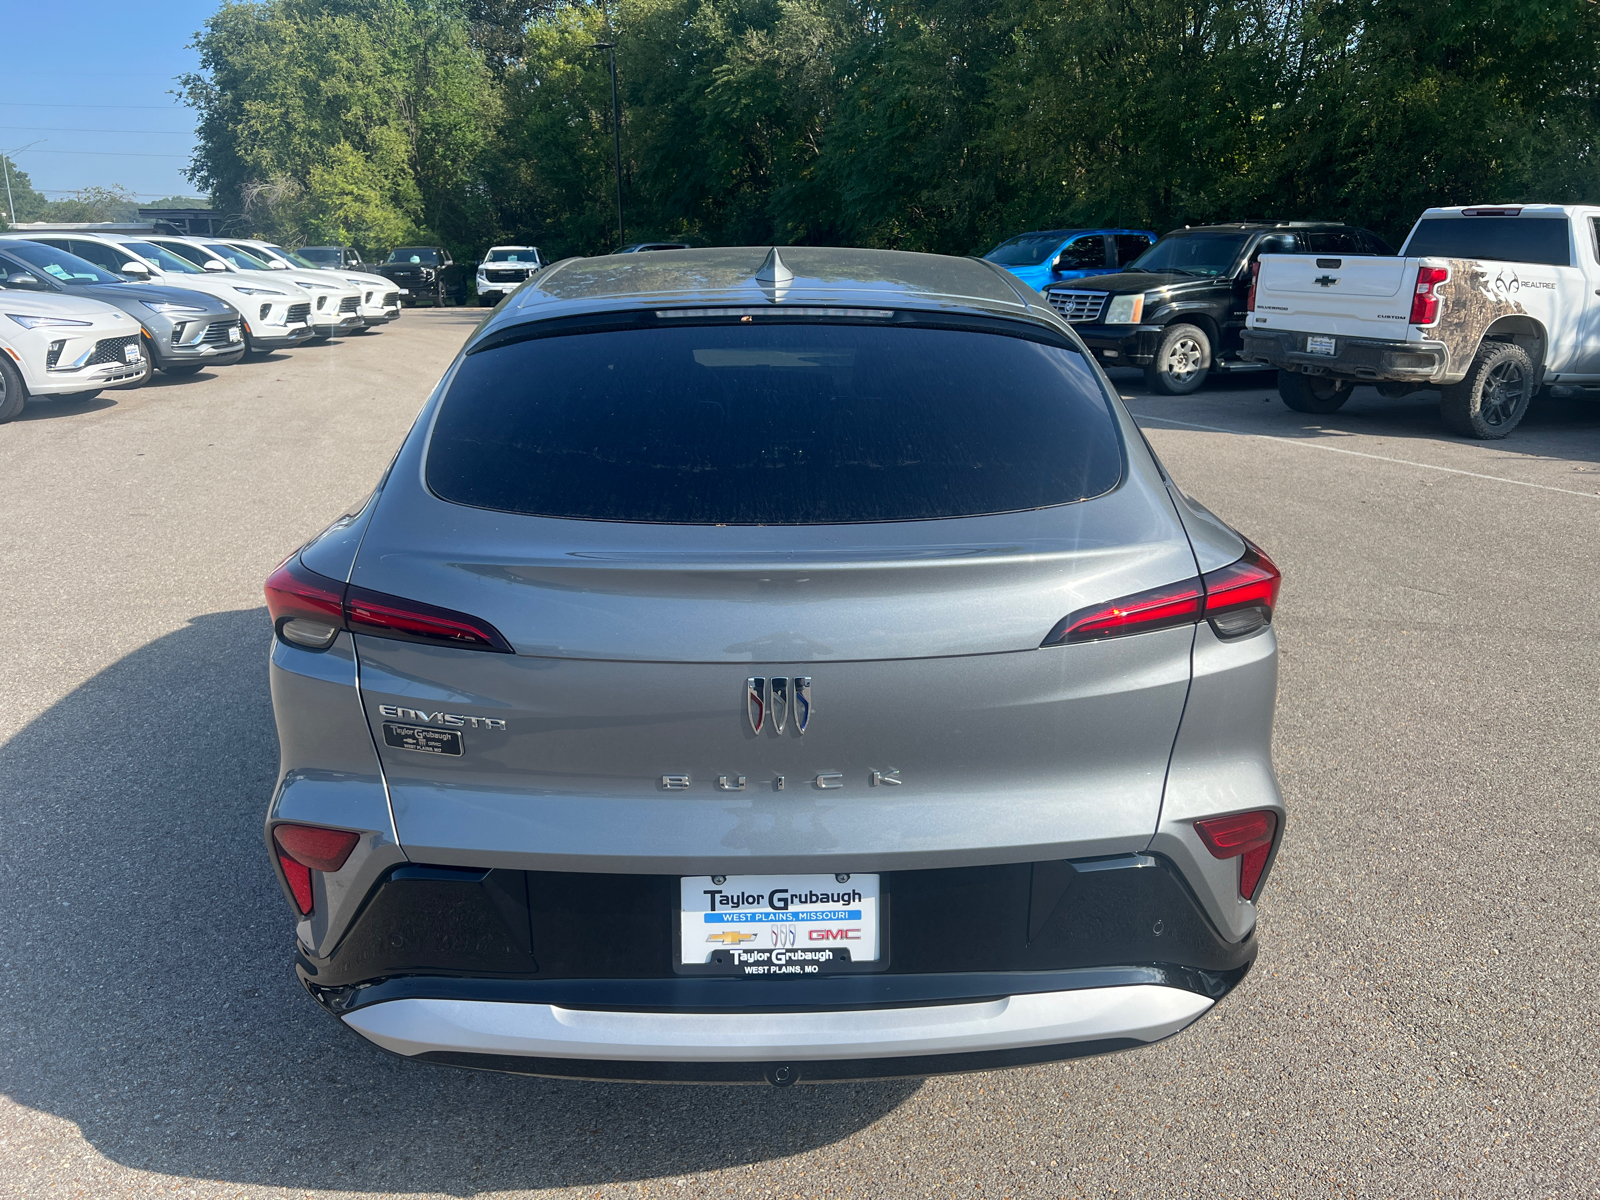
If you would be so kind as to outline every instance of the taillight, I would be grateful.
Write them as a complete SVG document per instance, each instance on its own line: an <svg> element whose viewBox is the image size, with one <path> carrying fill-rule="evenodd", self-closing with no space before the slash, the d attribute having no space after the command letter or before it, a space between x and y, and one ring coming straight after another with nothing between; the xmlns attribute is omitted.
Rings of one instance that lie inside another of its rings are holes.
<svg viewBox="0 0 1600 1200"><path fill-rule="evenodd" d="M1092 641L1197 623L1200 618L1203 596L1200 579L1191 579L1179 583L1134 594L1109 603L1080 610L1061 619L1041 645L1051 645Z"/></svg>
<svg viewBox="0 0 1600 1200"><path fill-rule="evenodd" d="M353 632L421 643L511 653L512 648L493 626L465 614L350 586L345 597L345 614L348 628Z"/></svg>
<svg viewBox="0 0 1600 1200"><path fill-rule="evenodd" d="M1281 573L1261 549L1246 539L1246 551L1238 561L1200 577L1130 595L1106 604L1082 609L1060 620L1040 645L1044 646L1093 641L1209 621L1220 638L1236 638L1257 631L1269 623L1281 583Z"/></svg>
<svg viewBox="0 0 1600 1200"><path fill-rule="evenodd" d="M281 823L273 829L273 837L279 862L301 915L308 915L313 911L314 899L311 882L311 871L335 872L342 868L360 839L360 834L350 831Z"/></svg>
<svg viewBox="0 0 1600 1200"><path fill-rule="evenodd" d="M491 624L462 613L345 584L310 571L295 554L278 567L265 584L267 604L278 637L291 644L313 650L327 650L342 630L390 639L512 654L514 649Z"/></svg>
<svg viewBox="0 0 1600 1200"><path fill-rule="evenodd" d="M1254 900L1277 830L1278 819L1275 812L1264 810L1196 821L1195 829L1211 854L1219 860L1240 858L1239 895L1246 900Z"/></svg>
<svg viewBox="0 0 1600 1200"><path fill-rule="evenodd" d="M1437 322L1439 315L1439 298L1435 289L1449 278L1449 268L1419 266L1410 316L1410 323L1414 325L1431 325Z"/></svg>
<svg viewBox="0 0 1600 1200"><path fill-rule="evenodd" d="M1238 638L1257 631L1270 622L1281 584L1281 572L1259 547L1246 540L1246 554L1234 563L1206 574L1203 579L1206 588L1204 614L1217 635L1225 639Z"/></svg>
<svg viewBox="0 0 1600 1200"><path fill-rule="evenodd" d="M1257 286L1261 262L1257 261L1251 264L1251 274L1247 297L1247 311L1251 312L1255 311Z"/></svg>
<svg viewBox="0 0 1600 1200"><path fill-rule="evenodd" d="M280 565L267 580L264 591L277 636L292 644L311 649L326 649L344 627L343 604L345 584L311 572L300 564L298 552Z"/></svg>

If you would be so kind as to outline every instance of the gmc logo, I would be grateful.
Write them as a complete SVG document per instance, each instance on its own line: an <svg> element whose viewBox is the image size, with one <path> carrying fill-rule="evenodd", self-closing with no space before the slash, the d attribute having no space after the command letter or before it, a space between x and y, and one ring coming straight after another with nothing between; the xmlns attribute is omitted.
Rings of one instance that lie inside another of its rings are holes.
<svg viewBox="0 0 1600 1200"><path fill-rule="evenodd" d="M813 929L808 932L808 936L811 941L859 940L860 936L859 927L847 929Z"/></svg>

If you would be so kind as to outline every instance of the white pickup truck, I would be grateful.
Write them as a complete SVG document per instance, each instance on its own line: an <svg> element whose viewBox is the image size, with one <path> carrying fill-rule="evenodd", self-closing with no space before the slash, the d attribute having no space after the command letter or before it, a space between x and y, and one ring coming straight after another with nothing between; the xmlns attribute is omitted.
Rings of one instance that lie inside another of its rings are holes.
<svg viewBox="0 0 1600 1200"><path fill-rule="evenodd" d="M1548 385L1570 395L1600 385L1600 207L1530 204L1428 209L1419 219L1397 257L1264 256L1259 260L1247 307L1242 356L1277 367L1280 395L1292 410L1323 414L1340 408L1356 384L1374 384L1387 397L1436 386L1444 423L1457 434L1485 439L1504 437L1521 421L1536 390Z"/></svg>

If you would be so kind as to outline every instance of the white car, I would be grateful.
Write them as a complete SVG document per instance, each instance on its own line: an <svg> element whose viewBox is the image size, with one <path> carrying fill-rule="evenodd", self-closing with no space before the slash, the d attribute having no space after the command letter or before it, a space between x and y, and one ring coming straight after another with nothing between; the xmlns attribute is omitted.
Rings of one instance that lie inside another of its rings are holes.
<svg viewBox="0 0 1600 1200"><path fill-rule="evenodd" d="M88 298L5 288L5 279L0 276L0 423L12 420L23 411L29 396L77 396L84 399L107 387L138 386L151 376L151 362L142 351L140 322L118 308Z"/></svg>
<svg viewBox="0 0 1600 1200"><path fill-rule="evenodd" d="M339 270L322 266L282 246L258 240L230 239L230 243L275 266L280 263L297 281L303 278L320 280L336 284L342 282L358 289L362 295L357 310L368 328L395 321L401 314L400 294L394 283L383 276L351 269Z"/></svg>
<svg viewBox="0 0 1600 1200"><path fill-rule="evenodd" d="M494 246L489 249L477 267L475 283L481 306L492 306L521 286L545 265L537 248L529 246Z"/></svg>
<svg viewBox="0 0 1600 1200"><path fill-rule="evenodd" d="M360 293L351 285L294 276L274 268L250 251L217 239L154 236L146 240L163 247L205 269L235 271L261 286L293 285L310 294L312 302L309 318L312 329L311 341L320 341L365 327L358 312Z"/></svg>
<svg viewBox="0 0 1600 1200"><path fill-rule="evenodd" d="M253 351L268 351L308 340L311 335L309 316L313 302L310 294L286 280L261 281L221 269L210 272L152 242L134 235L75 232L29 233L26 238L78 256L107 271L132 279L196 291L218 298L242 314L247 345ZM218 342L217 350L226 350L227 342Z"/></svg>

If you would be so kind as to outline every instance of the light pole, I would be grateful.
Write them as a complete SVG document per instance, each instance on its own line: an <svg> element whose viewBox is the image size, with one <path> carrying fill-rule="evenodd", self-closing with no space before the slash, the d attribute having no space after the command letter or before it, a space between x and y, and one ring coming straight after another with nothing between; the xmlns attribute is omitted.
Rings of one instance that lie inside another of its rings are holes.
<svg viewBox="0 0 1600 1200"><path fill-rule="evenodd" d="M40 139L25 146L10 150L0 150L0 169L3 167L7 200L7 208L6 221L8 226L16 225L14 205L9 177L9 156L25 151L48 140Z"/></svg>
<svg viewBox="0 0 1600 1200"><path fill-rule="evenodd" d="M620 111L618 95L615 50L617 42L597 42L592 47L595 51L609 51L613 117L618 233L618 248L625 244L623 212L622 171L620 148Z"/></svg>

